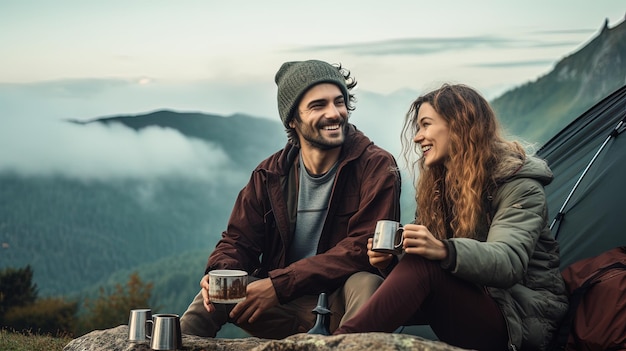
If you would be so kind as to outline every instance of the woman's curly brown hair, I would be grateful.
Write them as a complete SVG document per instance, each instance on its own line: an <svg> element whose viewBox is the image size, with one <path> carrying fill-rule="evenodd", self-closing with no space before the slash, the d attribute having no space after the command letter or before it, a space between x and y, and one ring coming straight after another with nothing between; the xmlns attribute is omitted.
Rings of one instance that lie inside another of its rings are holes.
<svg viewBox="0 0 626 351"><path fill-rule="evenodd" d="M456 85L444 84L442 87L417 98L412 104L406 116L402 141L404 157L411 170L419 169L419 174L413 174L414 178L418 177L416 184L416 222L426 226L437 238L458 237L477 238L488 223L488 212L485 206L488 189L495 187L494 171L504 154L509 155L513 152L523 158L525 153L521 145L516 142L506 141L501 135L500 126L490 105L477 91L465 85ZM449 145L449 157L445 165L439 164L425 167L421 149L413 140L418 131L417 116L420 106L427 102L447 122L450 134Z"/></svg>

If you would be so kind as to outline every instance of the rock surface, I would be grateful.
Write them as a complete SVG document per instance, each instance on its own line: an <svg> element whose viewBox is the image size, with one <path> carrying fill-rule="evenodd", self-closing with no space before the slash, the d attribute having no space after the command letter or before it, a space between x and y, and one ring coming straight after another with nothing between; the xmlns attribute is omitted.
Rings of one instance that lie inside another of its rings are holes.
<svg viewBox="0 0 626 351"><path fill-rule="evenodd" d="M188 335L183 335L182 340L183 346L181 350L190 351L205 351L209 350L228 351L355 351L367 350L386 351L421 351L430 351L463 350L438 341L427 340L416 336L404 334L374 333L365 333L330 336L303 334L297 334L281 340L268 340L251 337L238 339L206 338ZM128 325L122 325L117 327L105 330L96 330L73 340L64 347L64 351L146 351L150 350L148 343L131 343L127 340L128 336Z"/></svg>

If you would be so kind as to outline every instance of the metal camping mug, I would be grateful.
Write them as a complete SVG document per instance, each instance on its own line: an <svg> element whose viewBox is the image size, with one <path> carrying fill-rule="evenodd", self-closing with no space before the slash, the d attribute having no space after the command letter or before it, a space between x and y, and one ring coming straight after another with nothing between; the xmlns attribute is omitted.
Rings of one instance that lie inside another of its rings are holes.
<svg viewBox="0 0 626 351"><path fill-rule="evenodd" d="M387 220L378 220L376 226L372 244L372 251L386 253L399 254L402 252L403 236L403 228L398 221Z"/></svg>
<svg viewBox="0 0 626 351"><path fill-rule="evenodd" d="M212 303L233 304L239 303L246 298L246 294L248 275L246 271L238 270L213 270L209 272L209 298Z"/></svg>
<svg viewBox="0 0 626 351"><path fill-rule="evenodd" d="M180 317L176 314L154 314L151 320L146 321L146 336L149 341L150 348L153 350L176 350L182 348L182 336L180 324Z"/></svg>
<svg viewBox="0 0 626 351"><path fill-rule="evenodd" d="M129 327L129 335L128 340L131 342L142 342L147 341L145 332L146 328L146 322L152 318L150 309L132 309L130 312L128 325Z"/></svg>

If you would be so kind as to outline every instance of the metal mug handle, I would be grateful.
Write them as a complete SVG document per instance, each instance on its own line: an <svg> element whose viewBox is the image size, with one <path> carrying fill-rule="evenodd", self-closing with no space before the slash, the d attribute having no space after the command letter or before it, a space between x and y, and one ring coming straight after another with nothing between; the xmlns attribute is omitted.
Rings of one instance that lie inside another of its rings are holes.
<svg viewBox="0 0 626 351"><path fill-rule="evenodd" d="M396 249L400 249L402 247L404 238L403 237L403 233L404 229L401 225L396 232L396 236L397 238L399 232L400 234L399 233L400 238L400 242L396 245L394 245L395 250Z"/></svg>
<svg viewBox="0 0 626 351"><path fill-rule="evenodd" d="M152 334L153 321L151 320L146 320L145 327L145 333L146 339L151 340ZM150 326L148 329L148 324L150 324Z"/></svg>

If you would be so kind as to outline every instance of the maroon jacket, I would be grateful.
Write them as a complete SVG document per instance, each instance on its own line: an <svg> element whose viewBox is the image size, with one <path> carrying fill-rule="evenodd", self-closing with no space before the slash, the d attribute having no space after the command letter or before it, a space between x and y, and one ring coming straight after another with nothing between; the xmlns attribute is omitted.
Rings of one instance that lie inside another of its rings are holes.
<svg viewBox="0 0 626 351"><path fill-rule="evenodd" d="M314 295L323 292L329 293L340 287L351 274L360 271L376 271L369 263L366 251L367 239L373 235L377 220L384 219L400 220L400 176L394 156L376 145L351 124L343 146L331 196L327 218L318 245L317 255L303 259L286 266L286 254L294 235L297 186L295 169L300 149L289 143L281 150L260 163L253 172L248 183L239 194L230 217L227 229L208 260L206 272L216 269L241 269L258 278L270 277L280 302L285 303L304 295Z"/></svg>

